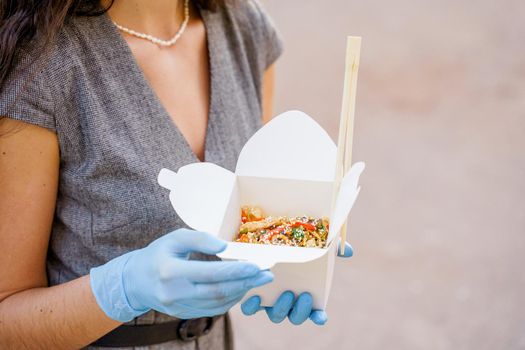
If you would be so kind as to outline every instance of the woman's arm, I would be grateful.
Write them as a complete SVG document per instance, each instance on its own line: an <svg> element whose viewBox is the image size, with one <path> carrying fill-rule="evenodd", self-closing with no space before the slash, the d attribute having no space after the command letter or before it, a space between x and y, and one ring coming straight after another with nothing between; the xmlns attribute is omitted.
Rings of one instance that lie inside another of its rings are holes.
<svg viewBox="0 0 525 350"><path fill-rule="evenodd" d="M226 248L226 242L206 233L181 229L164 235L144 248L129 252L91 270L90 275L57 286L47 287L45 261L56 201L59 161L59 150L56 135L44 129L8 120L0 121L0 136L17 126L22 128L0 138L0 246L5 249L0 255L0 348L39 348L48 349L79 348L92 342L119 325L151 309L181 318L195 318L223 314L242 299L249 290L271 282L274 275L247 262L189 261L187 256L194 251L215 255Z"/></svg>
<svg viewBox="0 0 525 350"><path fill-rule="evenodd" d="M117 327L120 323L107 317L99 307L90 289L89 276L84 276L67 283L51 287L31 288L11 295L0 303L0 348L11 349L70 349L83 347Z"/></svg>
<svg viewBox="0 0 525 350"><path fill-rule="evenodd" d="M121 324L107 317L98 305L91 291L88 275L61 285L48 288L45 267L45 262L56 201L59 164L59 153L58 142L55 134L45 129L8 119L1 119L0 124L0 244L2 250L0 257L0 348L44 348L49 349L78 348L86 345Z"/></svg>
<svg viewBox="0 0 525 350"><path fill-rule="evenodd" d="M273 108L275 85L275 64L271 64L265 72L263 77L262 92L262 119L264 124L271 120L273 116Z"/></svg>

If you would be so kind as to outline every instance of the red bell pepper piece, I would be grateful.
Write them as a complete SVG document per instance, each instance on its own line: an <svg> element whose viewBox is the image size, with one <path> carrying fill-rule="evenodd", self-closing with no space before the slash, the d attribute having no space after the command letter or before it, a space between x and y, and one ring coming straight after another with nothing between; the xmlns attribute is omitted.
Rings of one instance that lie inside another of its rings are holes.
<svg viewBox="0 0 525 350"><path fill-rule="evenodd" d="M300 222L302 221L297 221L292 224L292 227L300 227L300 226L307 230L312 231L316 231L316 227L313 225L308 223Z"/></svg>

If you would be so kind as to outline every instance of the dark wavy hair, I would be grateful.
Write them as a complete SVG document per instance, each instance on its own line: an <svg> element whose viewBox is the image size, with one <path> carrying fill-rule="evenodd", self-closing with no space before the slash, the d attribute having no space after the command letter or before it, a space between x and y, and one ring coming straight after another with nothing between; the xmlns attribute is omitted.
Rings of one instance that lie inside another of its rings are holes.
<svg viewBox="0 0 525 350"><path fill-rule="evenodd" d="M68 16L98 16L106 12L112 5L115 0L110 0L105 8L99 0L0 0L0 91L5 87L6 79L16 64L16 57L21 48L28 42L36 39L42 44L47 46L51 43L61 28ZM192 0L194 4L208 10L214 10L219 6L224 5L226 0Z"/></svg>

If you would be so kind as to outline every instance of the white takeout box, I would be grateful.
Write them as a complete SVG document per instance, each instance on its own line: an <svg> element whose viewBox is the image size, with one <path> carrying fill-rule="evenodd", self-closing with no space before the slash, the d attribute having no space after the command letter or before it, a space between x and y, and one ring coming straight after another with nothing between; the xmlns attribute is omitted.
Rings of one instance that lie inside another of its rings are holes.
<svg viewBox="0 0 525 350"><path fill-rule="evenodd" d="M275 276L274 282L253 290L246 297L259 294L262 306L272 306L282 292L290 290L295 293L310 292L313 298L313 308L324 309L327 303L333 272L335 255L340 230L359 194L358 179L364 168L364 163L356 163L343 178L335 205L332 210L337 147L326 131L305 113L298 111L288 111L274 118L255 133L244 146L239 156L234 173L212 163L194 163L181 167L177 173L163 168L158 175L158 183L171 191L170 200L177 214L192 229L212 233L229 242L227 249L218 256L225 260L239 260L252 262L264 269L271 269ZM331 219L326 248L308 248L231 242L237 235L240 224L240 212L243 205L259 206L265 215L278 216L298 216L327 217Z"/></svg>

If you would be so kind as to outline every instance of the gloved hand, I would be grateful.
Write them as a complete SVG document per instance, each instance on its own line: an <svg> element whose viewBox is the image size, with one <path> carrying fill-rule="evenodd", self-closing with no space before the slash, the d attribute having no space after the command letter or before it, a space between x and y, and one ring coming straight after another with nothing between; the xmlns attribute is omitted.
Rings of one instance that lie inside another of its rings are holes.
<svg viewBox="0 0 525 350"><path fill-rule="evenodd" d="M300 325L308 319L311 319L316 325L324 325L327 321L327 313L323 310L312 310L312 306L313 302L312 297L309 293L301 293L296 300L294 293L290 291L285 291L277 300L273 307L260 307L261 300L259 296L253 296L248 299L241 305L241 309L244 315L252 315L264 308L270 320L275 323L281 323L287 316L291 323L296 325ZM343 256L339 255L339 246L337 251L339 257L349 258L354 254L350 244L345 243L345 252Z"/></svg>
<svg viewBox="0 0 525 350"><path fill-rule="evenodd" d="M234 305L252 288L266 284L273 280L273 275L268 271L260 271L256 265L244 262L200 261L188 261L189 253L198 252L209 254L216 254L226 249L227 243L209 234L181 228L154 241L145 248L133 251L118 257L101 266L91 269L90 274L91 288L100 307L112 319L123 322L130 321L135 317L152 309L183 319L214 316L225 313Z"/></svg>

